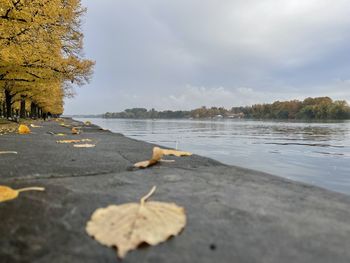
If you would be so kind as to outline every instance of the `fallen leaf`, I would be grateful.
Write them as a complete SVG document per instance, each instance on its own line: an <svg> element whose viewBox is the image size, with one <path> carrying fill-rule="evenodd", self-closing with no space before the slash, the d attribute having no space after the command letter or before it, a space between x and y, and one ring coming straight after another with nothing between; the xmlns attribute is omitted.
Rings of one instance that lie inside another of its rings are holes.
<svg viewBox="0 0 350 263"><path fill-rule="evenodd" d="M92 124L91 123L90 121L86 121L84 124L88 126Z"/></svg>
<svg viewBox="0 0 350 263"><path fill-rule="evenodd" d="M162 160L162 157L166 155L173 155L178 157L183 156L189 156L193 154L189 152L188 152L167 149L162 149L158 147L154 147L153 150L153 154L151 159L146 161L139 162L134 164L134 167L139 168L146 168L151 166L157 163Z"/></svg>
<svg viewBox="0 0 350 263"><path fill-rule="evenodd" d="M72 127L71 126L64 123L61 123L60 126L68 128Z"/></svg>
<svg viewBox="0 0 350 263"><path fill-rule="evenodd" d="M16 190L6 186L0 186L0 202L4 202L7 201L12 200L18 197L19 193L27 191L45 191L45 188L39 187L32 187L24 188Z"/></svg>
<svg viewBox="0 0 350 263"><path fill-rule="evenodd" d="M55 142L57 143L64 144L75 143L86 142L90 142L93 140L89 139L78 139L74 140L59 140Z"/></svg>
<svg viewBox="0 0 350 263"><path fill-rule="evenodd" d="M56 141L58 143L63 144L74 143L78 143L82 141L80 140L60 140Z"/></svg>
<svg viewBox="0 0 350 263"><path fill-rule="evenodd" d="M161 149L163 153L163 155L171 155L179 157L184 156L191 156L192 154L193 153L183 151L173 150L165 149Z"/></svg>
<svg viewBox="0 0 350 263"><path fill-rule="evenodd" d="M30 124L31 127L36 128L42 128L44 126L39 126L34 124Z"/></svg>
<svg viewBox="0 0 350 263"><path fill-rule="evenodd" d="M160 161L163 155L161 149L158 147L154 147L153 150L152 158L150 160L139 162L134 164L134 167L139 168L146 168L151 166L155 164L159 161Z"/></svg>
<svg viewBox="0 0 350 263"><path fill-rule="evenodd" d="M155 160L151 160L153 159L145 161L138 162L134 164L134 167L139 168L146 168L151 166L157 163L159 161Z"/></svg>
<svg viewBox="0 0 350 263"><path fill-rule="evenodd" d="M163 151L164 150L158 147L154 147L153 150L152 160L153 159L159 161L163 156L164 155Z"/></svg>
<svg viewBox="0 0 350 263"><path fill-rule="evenodd" d="M0 151L0 154L18 154L18 152L14 151Z"/></svg>
<svg viewBox="0 0 350 263"><path fill-rule="evenodd" d="M96 146L95 144L74 144L74 147L79 148L92 148Z"/></svg>
<svg viewBox="0 0 350 263"><path fill-rule="evenodd" d="M80 132L77 128L73 127L71 130L71 132L73 135L77 135L81 133Z"/></svg>
<svg viewBox="0 0 350 263"><path fill-rule="evenodd" d="M21 134L29 134L31 132L28 126L23 124L21 124L18 129L18 133Z"/></svg>
<svg viewBox="0 0 350 263"><path fill-rule="evenodd" d="M180 207L173 203L157 202L155 201L147 202L147 200L155 191L157 187L153 187L151 191L139 201L141 203L130 203L119 205L111 205L105 208L97 209L93 214L90 221L87 223L86 230L89 235L93 237L102 244L109 247L117 247L119 257L123 259L129 251L135 249L141 244L146 243L153 246L165 241L170 237L178 235L186 225L186 216L184 208Z"/></svg>
<svg viewBox="0 0 350 263"><path fill-rule="evenodd" d="M66 136L66 134L62 133L58 133L54 135L58 136Z"/></svg>

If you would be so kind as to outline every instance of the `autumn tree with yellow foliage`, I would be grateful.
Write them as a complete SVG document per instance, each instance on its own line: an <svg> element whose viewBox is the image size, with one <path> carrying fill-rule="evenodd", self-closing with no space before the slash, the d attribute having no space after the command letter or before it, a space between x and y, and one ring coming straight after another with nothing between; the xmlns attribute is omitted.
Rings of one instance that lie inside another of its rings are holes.
<svg viewBox="0 0 350 263"><path fill-rule="evenodd" d="M33 117L49 113L58 115L63 113L63 97L72 96L74 84L80 86L86 84L92 75L94 62L84 59L82 51L83 47L83 35L81 31L81 18L87 10L81 6L81 0L0 0L0 97L2 112L6 117L11 117L14 109L18 111L22 117L26 117L30 105L29 113Z"/></svg>

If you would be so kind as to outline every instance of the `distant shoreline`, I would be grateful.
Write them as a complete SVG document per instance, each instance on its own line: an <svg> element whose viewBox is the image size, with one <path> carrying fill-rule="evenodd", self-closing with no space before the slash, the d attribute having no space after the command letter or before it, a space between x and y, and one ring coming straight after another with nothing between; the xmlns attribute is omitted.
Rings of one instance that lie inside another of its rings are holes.
<svg viewBox="0 0 350 263"><path fill-rule="evenodd" d="M86 115L88 116L80 115L77 116L73 115L66 115L62 117L65 117L75 119L100 119L111 120L115 119L120 120L148 120L152 121L161 120L172 120L177 121L175 120L202 121L221 121L219 120L228 121L250 121L281 122L285 122L306 123L304 122L311 123L332 123L332 122L336 123L350 121L350 119L266 119L244 118L209 118L116 118L107 118L102 116L96 115L98 116Z"/></svg>
<svg viewBox="0 0 350 263"><path fill-rule="evenodd" d="M102 115L102 117L107 118L134 119L243 119L290 120L342 120L350 119L350 107L345 100L338 100L334 101L328 97L320 97L316 98L307 98L303 101L296 100L286 101L277 101L270 104L256 104L251 106L237 107L232 107L230 110L223 107L215 107L207 108L205 106L191 110L178 110L174 111L170 110L158 111L154 109L147 110L146 108L135 108L127 109L122 112L108 112Z"/></svg>
<svg viewBox="0 0 350 263"><path fill-rule="evenodd" d="M115 119L122 120L154 120L152 121L161 120L185 120L192 121L190 120L199 121L221 121L219 120L227 121L231 120L232 121L264 121L268 122L269 121L274 122L278 121L285 122L308 122L313 123L334 122L343 122L350 121L350 119L267 119L245 118L236 119L232 118L107 118L100 116L80 116L82 115L76 116L72 115L68 116L66 115L62 117L65 117L75 119L102 119L111 120Z"/></svg>

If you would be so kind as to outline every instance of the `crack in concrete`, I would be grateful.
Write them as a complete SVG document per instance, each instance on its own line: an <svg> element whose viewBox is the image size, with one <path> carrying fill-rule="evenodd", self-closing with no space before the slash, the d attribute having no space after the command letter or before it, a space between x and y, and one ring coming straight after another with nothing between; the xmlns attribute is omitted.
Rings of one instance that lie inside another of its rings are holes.
<svg viewBox="0 0 350 263"><path fill-rule="evenodd" d="M112 174L118 174L123 172L127 172L129 170L125 170L121 171L112 171L95 173L87 174L83 174L75 175L77 174L67 175L61 175L37 176L19 177L12 179L4 179L4 181L10 181L8 182L15 181L13 182L20 181L39 180L50 179L54 179L73 178L88 177L105 175Z"/></svg>

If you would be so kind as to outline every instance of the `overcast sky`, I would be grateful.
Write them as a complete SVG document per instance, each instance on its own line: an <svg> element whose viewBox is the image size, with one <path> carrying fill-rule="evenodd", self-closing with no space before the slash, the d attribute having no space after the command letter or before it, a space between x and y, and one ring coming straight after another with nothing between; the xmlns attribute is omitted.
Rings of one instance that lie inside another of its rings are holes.
<svg viewBox="0 0 350 263"><path fill-rule="evenodd" d="M86 56L96 61L95 73L91 83L77 90L76 98L66 100L65 114L103 113L109 111L121 111L126 108L137 107L164 109L191 109L202 106L218 106L231 107L279 100L302 99L308 96L329 96L335 99L347 99L350 103L350 0L97 0L83 0L83 4L88 8L84 26Z"/></svg>

